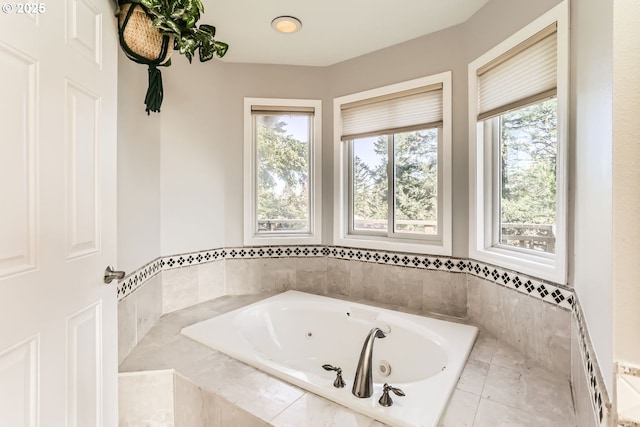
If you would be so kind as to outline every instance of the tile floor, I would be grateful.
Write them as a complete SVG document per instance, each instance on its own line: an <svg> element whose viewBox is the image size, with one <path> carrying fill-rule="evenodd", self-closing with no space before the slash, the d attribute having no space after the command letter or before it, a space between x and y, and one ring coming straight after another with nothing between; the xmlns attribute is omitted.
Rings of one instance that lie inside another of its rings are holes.
<svg viewBox="0 0 640 427"><path fill-rule="evenodd" d="M379 426L383 424L268 375L180 335L180 330L184 327L265 298L271 294L240 296L226 296L177 311L163 316L120 365L119 372L130 372L172 369L206 391L214 393L263 421L262 425L283 426L338 426L342 427ZM493 427L504 426L567 427L576 425L569 381L527 361L525 355L481 330L469 359L440 423L440 427Z"/></svg>

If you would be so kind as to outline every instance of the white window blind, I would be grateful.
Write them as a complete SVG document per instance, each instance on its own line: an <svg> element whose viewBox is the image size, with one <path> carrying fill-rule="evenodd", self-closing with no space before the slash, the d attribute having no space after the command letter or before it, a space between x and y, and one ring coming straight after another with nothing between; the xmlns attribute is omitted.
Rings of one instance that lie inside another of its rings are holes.
<svg viewBox="0 0 640 427"><path fill-rule="evenodd" d="M532 103L555 96L557 84L557 32L555 23L482 67L478 69L478 120L483 120Z"/></svg>
<svg viewBox="0 0 640 427"><path fill-rule="evenodd" d="M315 115L315 107L306 107L294 106L290 107L286 106L273 106L251 105L251 111L252 115L275 115L279 114L288 115Z"/></svg>
<svg viewBox="0 0 640 427"><path fill-rule="evenodd" d="M405 132L442 126L443 114L443 96L442 83L423 87L346 104L342 105L342 141L385 134Z"/></svg>

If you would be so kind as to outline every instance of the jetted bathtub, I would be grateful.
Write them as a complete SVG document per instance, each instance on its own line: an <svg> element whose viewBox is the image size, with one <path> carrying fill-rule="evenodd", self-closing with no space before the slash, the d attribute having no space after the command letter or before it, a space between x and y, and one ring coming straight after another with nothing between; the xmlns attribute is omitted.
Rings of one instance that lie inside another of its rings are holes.
<svg viewBox="0 0 640 427"><path fill-rule="evenodd" d="M289 291L182 329L182 334L212 348L298 386L385 423L396 426L436 426L462 371L478 331L476 327L454 323L296 291ZM375 327L381 328L388 336L375 339L373 351L373 370L374 392L370 398L356 398L351 391L362 346L370 330ZM406 396L400 397L391 394L393 405L385 408L378 403L384 382L403 390ZM335 388L333 384L337 373L321 368L325 364L340 367L346 384L345 388Z"/></svg>

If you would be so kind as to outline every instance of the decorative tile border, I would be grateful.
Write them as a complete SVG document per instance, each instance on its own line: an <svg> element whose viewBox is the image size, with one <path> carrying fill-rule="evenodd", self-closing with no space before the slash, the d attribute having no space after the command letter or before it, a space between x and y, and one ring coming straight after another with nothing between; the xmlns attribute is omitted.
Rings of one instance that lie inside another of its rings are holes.
<svg viewBox="0 0 640 427"><path fill-rule="evenodd" d="M570 311L574 300L574 292L570 289L529 276L470 259L463 259L448 257L372 250L335 246L314 245L302 246L269 246L220 248L163 257L155 260L125 278L118 286L118 300L124 298L158 272L156 262L161 270L167 270L211 262L219 260L238 259L324 257L397 266L402 267L471 274L475 276ZM156 270L146 271L155 266Z"/></svg>
<svg viewBox="0 0 640 427"><path fill-rule="evenodd" d="M607 426L608 410L611 406L604 384L600 368L596 358L580 304L576 295L574 295L572 307L572 311L578 327L578 334L579 346L584 366L583 366L588 382L594 415L599 426Z"/></svg>
<svg viewBox="0 0 640 427"><path fill-rule="evenodd" d="M335 246L273 246L221 248L169 256L156 259L130 274L118 283L118 300L125 298L161 271L224 260L236 259L285 258L299 258L326 257L351 261L365 262L411 268L469 274L564 309L572 311L578 325L580 350L589 386L594 415L600 426L605 426L607 422L607 407L610 407L600 370L594 353L579 302L571 289L536 278L471 259L464 259L370 250Z"/></svg>
<svg viewBox="0 0 640 427"><path fill-rule="evenodd" d="M575 299L573 290L550 282L516 272L473 260L469 260L468 272L477 277L493 282L497 284L551 304L567 310L571 310Z"/></svg>
<svg viewBox="0 0 640 427"><path fill-rule="evenodd" d="M139 269L134 271L118 282L117 289L117 299L119 301L129 295L149 280L158 274L161 270L161 260L158 258L148 263Z"/></svg>

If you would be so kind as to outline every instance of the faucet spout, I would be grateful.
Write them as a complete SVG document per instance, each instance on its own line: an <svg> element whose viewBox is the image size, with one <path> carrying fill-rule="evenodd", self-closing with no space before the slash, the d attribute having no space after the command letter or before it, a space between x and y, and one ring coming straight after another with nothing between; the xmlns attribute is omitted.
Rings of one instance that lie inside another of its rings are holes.
<svg viewBox="0 0 640 427"><path fill-rule="evenodd" d="M373 393L372 366L372 360L373 346L375 338L383 338L387 335L378 327L371 329L367 337L364 342L357 367L353 386L352 390L352 394L360 398L369 398Z"/></svg>

